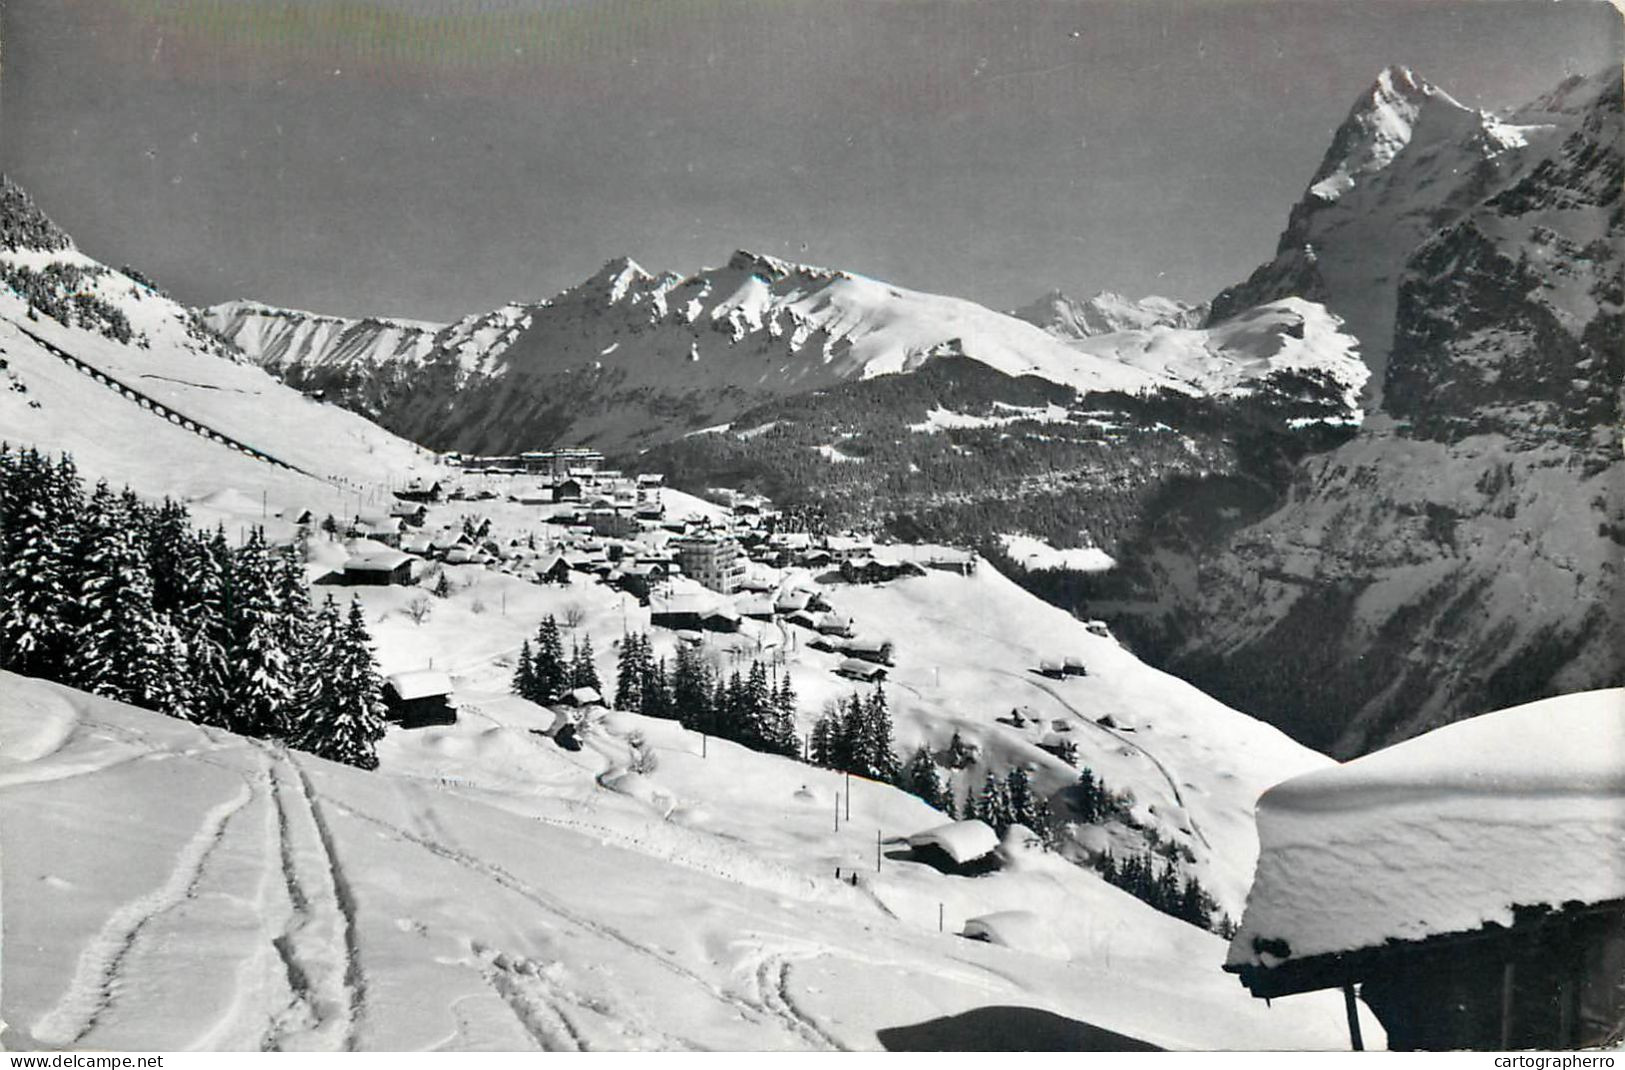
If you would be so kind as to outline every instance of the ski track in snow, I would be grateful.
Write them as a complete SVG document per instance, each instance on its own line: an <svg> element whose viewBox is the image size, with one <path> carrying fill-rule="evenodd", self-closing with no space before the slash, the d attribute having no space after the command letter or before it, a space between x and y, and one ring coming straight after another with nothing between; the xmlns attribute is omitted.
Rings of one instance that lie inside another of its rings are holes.
<svg viewBox="0 0 1625 1070"><path fill-rule="evenodd" d="M338 856L324 812L307 775L292 757L284 755L283 762L294 771L293 783L315 829L327 880L331 886L334 906L340 915L344 966L343 987L346 998L344 1051L357 1050L358 1033L365 1013L366 985L359 954L354 895Z"/></svg>
<svg viewBox="0 0 1625 1070"><path fill-rule="evenodd" d="M789 991L789 981L792 961L783 954L769 951L763 954L755 969L757 998L761 1005L779 1020L788 1031L798 1035L817 1049L833 1051L845 1051L849 1049L825 1030L812 1018L801 1011Z"/></svg>
<svg viewBox="0 0 1625 1070"><path fill-rule="evenodd" d="M365 988L355 941L354 907L306 779L288 753L267 743L252 741L267 756L265 771L275 812L274 853L289 910L278 934L270 939L282 965L292 1002L270 1021L261 1044L262 1050L284 1050L287 1046L309 1047L308 1036L320 1042L335 1033L343 1050L355 1050ZM310 871L312 854L316 854L314 874ZM302 855L300 839L307 845Z"/></svg>
<svg viewBox="0 0 1625 1070"><path fill-rule="evenodd" d="M412 844L443 860L484 877L570 923L621 945L638 955L650 959L666 970L699 987L716 1000L737 1010L749 1021L761 1022L764 1013L801 1040L806 1035L781 1015L766 1006L735 996L679 963L638 942L612 926L585 916L565 906L555 898L520 880L502 867L428 839L348 805L334 803L334 807L342 813L373 825L400 841Z"/></svg>
<svg viewBox="0 0 1625 1070"><path fill-rule="evenodd" d="M246 776L238 794L208 811L195 835L181 848L171 873L157 889L127 903L112 914L82 952L73 977L59 1002L39 1020L33 1031L36 1040L55 1046L77 1044L93 1031L115 999L123 965L146 925L193 897L209 859L222 840L229 823L256 795Z"/></svg>

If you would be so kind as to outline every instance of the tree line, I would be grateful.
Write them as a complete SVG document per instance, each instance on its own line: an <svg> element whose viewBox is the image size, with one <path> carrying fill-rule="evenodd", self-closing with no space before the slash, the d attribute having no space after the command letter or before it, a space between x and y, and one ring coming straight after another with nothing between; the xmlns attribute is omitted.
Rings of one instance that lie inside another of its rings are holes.
<svg viewBox="0 0 1625 1070"><path fill-rule="evenodd" d="M802 753L795 727L796 695L788 672L781 675L755 659L745 673L736 668L727 675L712 667L695 648L681 645L673 659L655 658L647 633L627 633L619 647L614 695L605 697L615 708L680 722L687 728L738 743L753 750L796 758ZM603 694L596 669L590 635L573 642L567 657L558 621L551 614L541 621L535 640L522 643L512 684L513 693L541 705L563 701L576 688L589 687Z"/></svg>
<svg viewBox="0 0 1625 1070"><path fill-rule="evenodd" d="M375 744L385 730L382 684L361 605L353 599L346 613L329 597L316 608L305 585L303 562L295 546L272 548L258 527L233 548L221 527L209 534L194 529L185 505L168 499L153 507L126 488L116 494L103 480L87 495L70 454L52 460L31 447L16 451L0 442L0 668L62 683L105 697L244 735L277 739L314 754L367 769L376 768Z"/></svg>

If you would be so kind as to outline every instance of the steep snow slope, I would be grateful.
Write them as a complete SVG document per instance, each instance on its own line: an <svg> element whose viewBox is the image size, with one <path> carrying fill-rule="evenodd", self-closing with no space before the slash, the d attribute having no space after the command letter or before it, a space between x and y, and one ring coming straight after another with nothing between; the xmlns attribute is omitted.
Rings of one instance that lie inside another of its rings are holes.
<svg viewBox="0 0 1625 1070"><path fill-rule="evenodd" d="M1214 396L1239 396L1275 390L1292 397L1331 395L1348 422L1357 423L1361 420L1360 395L1370 373L1358 352L1359 340L1344 332L1342 322L1319 304L1297 298L1285 298L1238 313L1224 322L1208 328L1162 326L1097 335L1072 343L1080 350L1114 358L1139 369L1179 380L1192 392Z"/></svg>
<svg viewBox="0 0 1625 1070"><path fill-rule="evenodd" d="M1019 1041L1018 1007L1037 1008L1092 1027L1090 1045L1339 1047L1341 1024L1334 999L1310 999L1267 1011L1219 971L1223 942L1158 914L1060 861L1039 859L992 877L968 880L899 862L851 887L817 861L843 841L823 826L830 788L793 764L713 743L705 759L681 729L617 716L589 734L589 748L573 755L524 730L549 718L510 699L452 729L391 734L382 771L369 774L10 674L0 676L0 834L5 853L3 994L8 1048L513 1050L878 1048L882 1030L895 1045L920 1024L977 1010ZM995 947L935 931L938 900L952 903L951 924L1007 903L1039 910L1064 960ZM732 830L713 830L701 795L728 784L727 812L803 864L764 863ZM616 775L632 728L645 729L662 757L658 792L638 792ZM901 828L930 819L919 803L889 792L864 804Z"/></svg>
<svg viewBox="0 0 1625 1070"><path fill-rule="evenodd" d="M241 350L254 353L256 362L273 370L293 363L311 367L332 363L374 365L392 360L408 364L421 362L433 349L435 337L445 325L420 321L372 318L348 319L292 309L277 308L250 301L232 301L208 309L210 327Z"/></svg>
<svg viewBox="0 0 1625 1070"><path fill-rule="evenodd" d="M1404 67L1389 67L1354 105L1281 233L1275 258L1240 284L1214 297L1210 323L1218 323L1254 306L1291 295L1322 303L1348 324L1374 374L1373 393L1379 395L1394 325L1398 275L1412 252L1429 235L1528 170L1535 149L1553 142L1556 128L1550 124L1502 119L1466 107Z"/></svg>
<svg viewBox="0 0 1625 1070"><path fill-rule="evenodd" d="M127 321L131 339L124 343L92 323L63 324L30 308L29 299L10 286L0 286L0 357L6 389L0 393L0 439L73 454L84 476L129 484L143 494L195 498L230 489L254 508L238 510L244 520L292 507L342 513L372 489L434 467L432 456L351 412L312 400L281 384L197 326L191 313L142 281L85 257L63 234L60 247L0 249L0 269L24 287L67 270L60 293L70 306L77 295L97 298ZM180 424L182 417L283 462L294 470L257 460ZM134 398L84 372L86 365L123 384ZM177 415L172 421L153 409L154 403Z"/></svg>
<svg viewBox="0 0 1625 1070"><path fill-rule="evenodd" d="M1136 301L1110 291L1102 291L1087 299L1075 299L1058 290L1053 290L1029 304L1011 312L1012 316L1034 324L1059 338L1070 340L1131 330L1144 330L1155 327L1198 327L1210 312L1206 304L1199 305L1154 295Z"/></svg>

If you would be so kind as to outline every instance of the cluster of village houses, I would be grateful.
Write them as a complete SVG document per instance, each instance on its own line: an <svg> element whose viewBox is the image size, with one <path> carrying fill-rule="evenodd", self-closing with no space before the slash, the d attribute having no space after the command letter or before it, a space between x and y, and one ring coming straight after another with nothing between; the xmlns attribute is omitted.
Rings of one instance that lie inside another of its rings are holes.
<svg viewBox="0 0 1625 1070"><path fill-rule="evenodd" d="M352 554L330 581L353 585L413 584L431 561L482 566L542 584L598 582L627 593L649 607L652 626L674 630L680 640L700 643L705 633L737 633L746 619L806 630L808 646L843 655L835 672L863 683L884 681L895 651L891 638L860 633L853 617L840 613L827 596L829 582L879 583L936 569L968 574L976 567L973 553L939 550L914 561L858 535L829 535L783 530L783 519L766 498L731 493L725 520L667 514L662 475L626 473L606 467L602 454L587 448L529 452L512 457L458 458L464 478L415 481L394 491L395 503L387 512L360 513L346 525ZM498 500L536 508L543 534L497 534L485 518L429 530L431 505Z"/></svg>

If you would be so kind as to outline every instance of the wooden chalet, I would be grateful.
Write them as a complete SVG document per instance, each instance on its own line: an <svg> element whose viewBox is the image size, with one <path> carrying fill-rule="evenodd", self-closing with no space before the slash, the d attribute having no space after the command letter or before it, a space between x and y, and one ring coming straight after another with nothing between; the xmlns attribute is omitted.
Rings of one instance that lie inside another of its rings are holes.
<svg viewBox="0 0 1625 1070"><path fill-rule="evenodd" d="M849 656L882 665L891 665L893 661L894 645L891 640L878 637L859 637L846 640L841 646Z"/></svg>
<svg viewBox="0 0 1625 1070"><path fill-rule="evenodd" d="M383 694L388 720L408 729L456 723L456 709L451 703L452 686L448 674L434 670L418 670L390 675L384 681Z"/></svg>
<svg viewBox="0 0 1625 1070"><path fill-rule="evenodd" d="M999 839L993 828L980 820L971 819L954 822L911 835L907 840L913 860L928 864L942 872L954 875L972 875L996 868L996 851L999 845Z"/></svg>
<svg viewBox="0 0 1625 1070"><path fill-rule="evenodd" d="M426 482L420 479L414 479L404 487L395 491L395 496L403 501L424 502L440 502L444 496L442 484L437 481Z"/></svg>
<svg viewBox="0 0 1625 1070"><path fill-rule="evenodd" d="M1604 902L1517 910L1511 926L1498 925L1281 962L1273 966L1227 966L1256 997L1271 999L1325 988L1344 991L1353 1048L1364 1047L1354 1007L1356 997L1367 1004L1386 1030L1389 1050L1464 1050L1564 1049L1619 1044L1625 1033L1625 898Z"/></svg>
<svg viewBox="0 0 1625 1070"><path fill-rule="evenodd" d="M568 584L570 580L571 566L564 556L559 554L552 554L537 560L533 572L534 582Z"/></svg>
<svg viewBox="0 0 1625 1070"><path fill-rule="evenodd" d="M351 557L345 563L340 577L343 584L349 586L384 585L409 585L411 581L411 564L413 559L410 554L393 550L359 554Z"/></svg>
<svg viewBox="0 0 1625 1070"><path fill-rule="evenodd" d="M884 681L887 676L887 667L857 658L847 657L835 667L836 674L849 679L867 683L876 683Z"/></svg>

